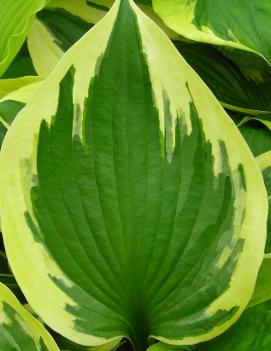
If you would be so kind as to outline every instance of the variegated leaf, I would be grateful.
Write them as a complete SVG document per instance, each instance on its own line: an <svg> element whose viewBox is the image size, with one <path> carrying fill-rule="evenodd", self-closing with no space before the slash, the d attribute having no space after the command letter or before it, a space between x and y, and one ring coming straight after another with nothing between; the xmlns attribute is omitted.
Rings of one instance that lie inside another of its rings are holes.
<svg viewBox="0 0 271 351"><path fill-rule="evenodd" d="M179 0L153 0L152 3L155 11L171 29L184 36L192 40L231 47L254 52L262 57L271 65L271 39L270 32L271 10L271 2L268 0L259 0L255 1L245 0Z"/></svg>
<svg viewBox="0 0 271 351"><path fill-rule="evenodd" d="M197 351L259 351L267 351L271 349L271 286L270 282L271 272L271 255L266 255L259 273L255 292L249 306L237 322L230 329L220 336L208 342L201 344L196 347Z"/></svg>
<svg viewBox="0 0 271 351"><path fill-rule="evenodd" d="M147 351L194 351L195 349L194 347L186 346L171 346L166 344L160 343L156 343L147 349Z"/></svg>
<svg viewBox="0 0 271 351"><path fill-rule="evenodd" d="M0 89L2 82L5 87L5 82L10 81L8 85L9 90L15 89L13 91L3 97L0 101L0 149L5 136L8 129L11 124L18 114L30 100L35 90L39 87L40 83L39 81L40 79L38 76L37 79L30 79L30 84L25 83L22 88L17 89L17 79L12 80L0 80ZM1 230L1 220L0 222L0 232Z"/></svg>
<svg viewBox="0 0 271 351"><path fill-rule="evenodd" d="M52 338L40 322L33 317L18 301L16 298L6 286L0 283L0 351L59 351L59 349Z"/></svg>
<svg viewBox="0 0 271 351"><path fill-rule="evenodd" d="M27 76L23 77L6 79L1 79L0 82L0 99L13 92L24 87L39 81L41 80L41 77L35 76Z"/></svg>
<svg viewBox="0 0 271 351"><path fill-rule="evenodd" d="M150 337L176 346L192 344L209 339L221 333L239 318L251 296L265 246L265 223L267 215L267 198L263 180L253 157L233 123L210 91L179 54L165 34L129 0L116 1L109 14L71 48L12 125L2 147L0 164L5 170L0 179L1 216L7 253L16 278L29 302L49 326L66 337L82 345L99 346L126 337L132 342L136 351L146 350Z"/></svg>
<svg viewBox="0 0 271 351"><path fill-rule="evenodd" d="M268 113L271 109L270 97L271 87L271 82L255 82L245 76L237 65L227 59L213 48L206 45L195 45L181 41L179 36L168 28L163 23L153 11L151 6L147 6L147 2L142 1L138 1L141 8L149 16L164 30L171 39L175 40L174 44L180 52L207 84L224 106L235 111L241 111L250 114ZM79 0L54 0L49 3L48 7L39 13L32 26L31 32L28 37L28 45L36 68L40 75L47 76L65 52L77 41L96 23L101 20L113 4L113 0L97 0L93 1Z"/></svg>
<svg viewBox="0 0 271 351"><path fill-rule="evenodd" d="M45 0L15 0L17 1L9 0L1 1L0 7L0 16L1 20L0 25L0 76L3 74L18 52L27 36L28 31L35 14L45 6L46 2Z"/></svg>
<svg viewBox="0 0 271 351"><path fill-rule="evenodd" d="M47 76L52 70L64 53L90 29L95 24L102 19L112 6L114 2L113 0L96 0L92 1L86 0L52 0L43 11L38 14L32 25L28 38L28 46L35 67L38 73L43 76ZM151 16L170 37L175 39L179 36L164 25L160 18L153 12L150 0L140 0L136 1L144 12Z"/></svg>
<svg viewBox="0 0 271 351"><path fill-rule="evenodd" d="M31 99L35 91L37 90L41 83L40 81L40 77L37 77L37 79L31 80L29 84L25 83L26 84L18 89L16 79L14 80L14 84L9 85L11 92L0 99L0 148L7 130L17 115ZM5 82L3 79L0 83L1 88L1 83Z"/></svg>

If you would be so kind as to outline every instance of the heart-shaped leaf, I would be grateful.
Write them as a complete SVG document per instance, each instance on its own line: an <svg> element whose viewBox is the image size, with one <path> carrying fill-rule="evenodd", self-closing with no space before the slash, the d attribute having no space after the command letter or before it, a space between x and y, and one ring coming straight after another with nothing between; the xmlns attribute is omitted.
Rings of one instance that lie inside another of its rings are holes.
<svg viewBox="0 0 271 351"><path fill-rule="evenodd" d="M235 126L206 86L178 53L166 35L129 0L117 1L106 17L65 54L62 60L12 125L2 147L0 167L6 171L1 175L0 189L2 225L7 253L16 278L29 302L49 326L66 337L82 345L101 345L124 337L130 339L137 351L147 349L149 337L175 345L193 344L213 337L221 333L237 319L250 299L262 258L265 242L265 223L267 215L267 197L262 177L254 159Z"/></svg>

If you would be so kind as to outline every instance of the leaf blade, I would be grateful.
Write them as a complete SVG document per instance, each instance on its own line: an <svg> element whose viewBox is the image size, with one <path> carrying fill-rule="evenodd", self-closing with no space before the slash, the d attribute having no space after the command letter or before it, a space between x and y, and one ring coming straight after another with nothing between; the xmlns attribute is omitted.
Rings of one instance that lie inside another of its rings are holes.
<svg viewBox="0 0 271 351"><path fill-rule="evenodd" d="M265 255L258 278L256 288L252 299L248 307L238 321L226 332L217 338L206 343L200 344L195 347L199 351L225 351L229 350L244 351L248 349L252 351L263 350L268 350L271 344L270 331L270 310L271 306L270 293L270 256Z"/></svg>
<svg viewBox="0 0 271 351"><path fill-rule="evenodd" d="M1 183L1 209L6 246L16 277L28 299L52 328L83 345L100 345L121 337L130 337L139 351L147 347L148 335L169 343L180 345L210 338L220 333L235 321L249 299L261 260L265 237L266 196L262 179L252 157L237 130L211 93L176 51L166 36L130 2L125 0L115 4L110 13L68 52L55 72L47 80L24 111L24 116L14 122L4 143L0 162L8 170ZM31 250L24 261L18 254L15 262L12 258L14 254L13 235L23 252L30 246ZM33 275L38 277L38 284L28 288L29 280L22 267L32 266ZM25 131L21 138L24 148L19 147L14 137L22 127L22 119ZM205 272L212 272L198 277L193 265L201 264ZM255 263L251 271L246 272L247 260ZM254 226L260 231L260 240L255 241ZM255 201L254 186L258 188L259 201ZM15 217L11 203L15 199L17 204ZM238 145L239 155L228 152ZM205 206L207 202L211 203L215 213ZM100 46L88 45L91 39ZM246 284L239 292L245 276ZM13 188L9 183L13 173ZM18 227L24 235L18 236ZM10 195L14 188L17 195ZM227 250L219 251L226 244Z"/></svg>
<svg viewBox="0 0 271 351"><path fill-rule="evenodd" d="M1 33L0 50L1 53L0 58L0 76L3 74L13 59L16 55L23 43L27 35L31 22L33 19L35 14L45 6L45 2L42 0L37 0L33 1L29 0L25 1L19 1L14 2L9 0L2 3L0 15L2 19L0 29Z"/></svg>
<svg viewBox="0 0 271 351"><path fill-rule="evenodd" d="M0 325L0 348L5 351L22 350L22 351L26 349L30 351L60 351L52 338L40 322L30 315L18 301L8 288L4 284L0 283L0 308L1 312Z"/></svg>
<svg viewBox="0 0 271 351"><path fill-rule="evenodd" d="M271 7L268 0L263 0L252 3L246 0L238 2L225 0L218 2L210 0L193 0L188 2L183 0L175 1L157 0L153 0L153 5L154 9L167 25L180 34L192 40L214 44L227 46L244 50L252 51L263 57L270 65L271 59L269 28L269 24L271 16Z"/></svg>

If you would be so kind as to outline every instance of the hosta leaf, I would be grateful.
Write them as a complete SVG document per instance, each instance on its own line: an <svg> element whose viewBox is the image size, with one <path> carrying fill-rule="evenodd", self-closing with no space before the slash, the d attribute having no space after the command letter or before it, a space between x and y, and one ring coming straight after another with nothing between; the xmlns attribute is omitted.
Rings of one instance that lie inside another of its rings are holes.
<svg viewBox="0 0 271 351"><path fill-rule="evenodd" d="M35 76L36 72L33 66L32 61L27 48L26 41L25 43L18 53L15 58L9 66L8 68L2 76L1 78L4 79L12 78L16 78L24 76Z"/></svg>
<svg viewBox="0 0 271 351"><path fill-rule="evenodd" d="M240 131L250 148L254 155L254 156L258 156L270 150L271 150L271 131L266 126L266 124L262 123L262 117L255 119L249 118L242 122L239 128Z"/></svg>
<svg viewBox="0 0 271 351"><path fill-rule="evenodd" d="M7 128L9 127L19 112L25 105L25 103L18 101L7 99L6 99L2 101L0 99L0 115L1 121L6 127Z"/></svg>
<svg viewBox="0 0 271 351"><path fill-rule="evenodd" d="M24 107L30 100L35 90L39 87L40 83L35 79L33 83L23 86L22 88L16 89L17 85L14 79L15 84L9 86L11 90L11 86L15 90L5 96L4 98L0 99L0 149L2 144L2 143L9 127L17 115ZM0 223L0 232L1 230L1 221ZM0 81L0 85L4 80ZM32 80L29 81L32 82Z"/></svg>
<svg viewBox="0 0 271 351"><path fill-rule="evenodd" d="M40 14L41 18L36 18L33 24L28 37L28 45L34 66L37 72L44 77L49 74L67 49L83 35L87 30L91 28L91 25L79 18L62 9L51 11L49 9L44 11Z"/></svg>
<svg viewBox="0 0 271 351"><path fill-rule="evenodd" d="M10 272L8 273L2 273L2 268L1 266L0 278L0 282L3 284L13 292L19 301L24 302L25 302L25 299L14 277Z"/></svg>
<svg viewBox="0 0 271 351"><path fill-rule="evenodd" d="M205 44L186 43L180 40L178 41L174 41L174 44L187 61L201 77L225 107L234 111L239 111L251 114L257 114L271 111L271 102L270 98L271 92L271 82L261 82L257 83L245 77L239 67L224 56L214 48Z"/></svg>
<svg viewBox="0 0 271 351"><path fill-rule="evenodd" d="M35 14L44 7L46 3L45 0L6 0L1 2L0 11L0 19L1 17L0 30L1 35L0 38L0 76L3 74L20 49L26 37L30 26Z"/></svg>
<svg viewBox="0 0 271 351"><path fill-rule="evenodd" d="M7 128L5 124L4 124L2 120L0 120L0 145L2 145L2 143L6 134L7 130ZM1 222L0 224L0 232L1 230Z"/></svg>
<svg viewBox="0 0 271 351"><path fill-rule="evenodd" d="M244 117L240 123L239 122L239 126L241 126L246 123L252 121L258 121L265 126L271 131L271 114L262 114L264 115L254 116L248 116Z"/></svg>
<svg viewBox="0 0 271 351"><path fill-rule="evenodd" d="M24 76L35 76L36 74L35 70L33 66L32 61L30 57L24 57L19 59L12 62L8 69L3 76L3 79L8 78L18 78Z"/></svg>
<svg viewBox="0 0 271 351"><path fill-rule="evenodd" d="M271 10L271 2L268 0L259 0L257 1L243 0L238 1L234 0L168 0L153 0L153 8L169 27L178 33L192 40L214 44L223 45L255 52L271 64L271 41L270 32Z"/></svg>
<svg viewBox="0 0 271 351"><path fill-rule="evenodd" d="M269 300L271 300L271 286L270 282L271 262L271 256L270 254L266 254L265 256L258 275L257 280L255 291L254 290L253 296L249 303L249 307L252 307L259 304Z"/></svg>
<svg viewBox="0 0 271 351"><path fill-rule="evenodd" d="M121 340L119 339L120 340L116 339L118 340L114 340L106 344L99 346L95 346L90 348L89 351L104 351L117 350Z"/></svg>
<svg viewBox="0 0 271 351"><path fill-rule="evenodd" d="M0 350L7 351L60 351L52 338L40 322L35 319L18 301L8 288L0 282Z"/></svg>
<svg viewBox="0 0 271 351"><path fill-rule="evenodd" d="M270 258L266 258L263 263L264 267L262 267L258 281L255 294L258 295L254 297L258 299L258 300L256 305L254 299L254 304L246 310L237 322L230 329L220 336L210 341L197 346L197 351L257 351L266 351L270 350L271 346L271 299L270 301L271 293L270 279L271 273ZM260 291L262 296L258 296ZM262 301L258 298L262 297Z"/></svg>
<svg viewBox="0 0 271 351"><path fill-rule="evenodd" d="M35 76L24 76L26 77L22 77L11 79L1 79L0 82L0 98L2 98L9 94L10 93L23 87L39 81L41 80L41 77Z"/></svg>
<svg viewBox="0 0 271 351"><path fill-rule="evenodd" d="M7 130L17 115L31 99L32 96L36 89L40 86L41 82L35 81L37 82L26 85L19 89L16 89L9 94L8 94L0 100L0 148L1 146ZM1 86L1 81L0 84ZM16 88L16 83L15 86Z"/></svg>
<svg viewBox="0 0 271 351"><path fill-rule="evenodd" d="M129 0L117 1L107 16L81 39L65 56L12 125L2 147L0 165L6 171L1 174L0 191L2 224L7 252L15 276L30 304L50 327L69 339L82 345L98 346L125 337L129 338L137 351L146 349L150 338L177 345L193 344L213 337L222 332L237 319L250 299L264 250L267 201L263 180L255 161L233 123L210 91L178 53L166 35Z"/></svg>
<svg viewBox="0 0 271 351"><path fill-rule="evenodd" d="M271 69L267 62L255 53L238 49L235 49L231 47L229 47L221 46L216 48L226 57L241 67L246 68L244 69L252 70L264 73L268 75L270 75Z"/></svg>
<svg viewBox="0 0 271 351"><path fill-rule="evenodd" d="M0 262L1 266L0 266L1 268L0 273L10 273L10 271L6 255L4 251L4 248L2 246L2 235L0 235Z"/></svg>
<svg viewBox="0 0 271 351"><path fill-rule="evenodd" d="M112 351L119 350L121 339L117 340L113 340L115 341L100 346L90 347L80 345L71 341L56 333L53 333L54 340L56 341L58 345L61 350L80 351Z"/></svg>
<svg viewBox="0 0 271 351"><path fill-rule="evenodd" d="M28 45L34 65L38 73L43 76L47 76L52 70L63 54L91 28L95 24L104 17L114 2L113 0L96 0L92 1L84 0L54 0L49 3L48 7L38 14L33 24L28 37ZM177 38L178 35L165 26L159 17L153 11L151 5L151 1L146 0L136 1L145 12L155 20L165 31L171 38Z"/></svg>
<svg viewBox="0 0 271 351"><path fill-rule="evenodd" d="M59 0L54 0L49 5L49 7L40 12L34 22L30 33L28 37L28 45L36 68L41 75L45 76L49 74L62 55L92 27L96 23L104 16L111 6L113 1L109 1L102 5L97 2L87 2L84 0L71 0L67 1ZM271 88L271 82L262 82L256 83L246 78L238 67L234 63L227 59L213 48L205 45L196 45L175 40L175 45L185 58L200 75L222 103L225 106L233 110L256 114L271 110L270 96ZM154 17L151 8L145 6L142 8L158 22L158 19ZM163 28L171 38L174 38L174 33L169 32L163 25Z"/></svg>
<svg viewBox="0 0 271 351"><path fill-rule="evenodd" d="M171 346L166 344L160 343L156 343L147 349L147 351L192 351L195 349L189 346L184 346L180 347L176 346Z"/></svg>
<svg viewBox="0 0 271 351"><path fill-rule="evenodd" d="M263 176L268 196L269 210L268 214L267 231L267 239L265 251L267 253L271 253L271 151L269 151L257 157L257 161L261 169Z"/></svg>

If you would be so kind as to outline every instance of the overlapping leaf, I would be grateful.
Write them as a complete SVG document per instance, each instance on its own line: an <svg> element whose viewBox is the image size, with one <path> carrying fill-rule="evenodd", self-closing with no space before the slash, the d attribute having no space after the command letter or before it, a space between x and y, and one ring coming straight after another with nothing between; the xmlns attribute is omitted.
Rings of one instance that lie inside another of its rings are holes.
<svg viewBox="0 0 271 351"><path fill-rule="evenodd" d="M254 117L246 117L242 119L239 123L239 129L250 148L253 153L255 157L260 155L271 150L271 141L270 120L270 116L256 116Z"/></svg>
<svg viewBox="0 0 271 351"><path fill-rule="evenodd" d="M181 41L175 33L170 31L159 19L153 12L151 7L146 5L144 2L139 2L144 11L154 19L164 31L168 34L170 38L175 39L175 45L185 58L200 75L222 103L225 106L233 110L254 114L263 113L270 111L271 107L269 98L271 90L271 82L266 81L255 82L245 76L238 66L211 47L202 45L195 45ZM48 7L39 13L33 24L28 39L28 45L36 68L39 73L44 76L48 75L65 52L74 44L95 24L104 16L113 4L112 0L105 2L94 1L88 2L84 0L71 0L67 1L59 0L55 0L50 3ZM229 52L228 54L235 57L238 54Z"/></svg>
<svg viewBox="0 0 271 351"><path fill-rule="evenodd" d="M39 13L33 24L28 37L28 45L34 65L38 73L43 76L47 76L52 70L64 53L91 28L104 17L114 3L114 0L96 0L92 1L84 0L52 0L43 11ZM141 8L159 24L168 34L171 38L177 38L178 35L165 26L159 17L153 12L150 0L138 0L137 2Z"/></svg>
<svg viewBox="0 0 271 351"><path fill-rule="evenodd" d="M268 252L268 254L265 254L257 279L256 287L251 300L250 301L248 307L250 308L252 307L271 300L271 289L270 282L271 260L271 256ZM266 313L269 314L268 309L267 309ZM267 234L270 235L270 233Z"/></svg>
<svg viewBox="0 0 271 351"><path fill-rule="evenodd" d="M27 36L28 31L35 14L45 6L46 2L45 0L6 0L1 2L0 11L0 16L1 20L0 25L0 30L1 34L0 39L0 76L4 73L7 68L18 52Z"/></svg>
<svg viewBox="0 0 271 351"><path fill-rule="evenodd" d="M180 347L174 346L170 346L165 344L159 343L157 343L149 347L147 351L191 351L195 350L194 347L186 346Z"/></svg>
<svg viewBox="0 0 271 351"><path fill-rule="evenodd" d="M153 0L154 9L169 27L178 33L190 39L197 41L220 45L224 45L254 52L261 56L271 65L271 45L270 32L271 10L271 4L269 0L260 0L256 1L244 0L237 1L235 0L188 0Z"/></svg>
<svg viewBox="0 0 271 351"><path fill-rule="evenodd" d="M250 299L264 250L267 201L263 180L254 160L237 129L209 90L179 54L164 33L129 0L117 1L106 17L66 53L60 63L12 125L2 147L0 166L6 170L1 176L0 188L1 214L7 253L16 278L30 303L51 328L79 344L96 346L119 341L123 336L132 341L136 350L146 350L150 338L177 345L192 344L209 339L221 333L237 319Z"/></svg>
<svg viewBox="0 0 271 351"><path fill-rule="evenodd" d="M266 250L265 248L266 253L271 253L271 151L269 151L257 157L257 161L261 169L263 176L265 184L267 190L269 206L268 218L267 227L267 234Z"/></svg>
<svg viewBox="0 0 271 351"><path fill-rule="evenodd" d="M17 115L25 106L30 100L35 91L41 85L40 78L36 77L35 79L26 80L25 85L17 90L17 79L11 80L8 85L9 89L14 90L0 99L0 148L7 130ZM2 80L0 83L0 88L2 84L8 81ZM31 82L28 85L27 82Z"/></svg>
<svg viewBox="0 0 271 351"><path fill-rule="evenodd" d="M74 44L96 23L104 16L111 6L114 1L110 1L101 5L97 2L91 2L72 0L66 2L61 0L55 0L50 3L48 7L38 14L38 16L35 20L28 38L28 44L32 58L39 73L44 76L48 75L65 52ZM214 49L205 45L195 45L178 40L175 40L176 47L202 78L216 95L223 105L233 110L241 111L254 114L263 113L270 111L271 107L269 96L271 91L271 82L254 82L244 76L239 67ZM167 33L172 38L178 39L176 35L168 30L154 15L150 7L143 6L144 11L152 17Z"/></svg>
<svg viewBox="0 0 271 351"><path fill-rule="evenodd" d="M225 107L231 110L256 115L263 114L263 119L265 118L264 114L271 110L271 103L270 99L271 91L271 81L267 80L254 81L246 76L238 65L228 59L212 46L204 44L187 43L179 40L173 43L188 62L202 78L223 105Z"/></svg>
<svg viewBox="0 0 271 351"><path fill-rule="evenodd" d="M8 288L1 283L0 284L0 350L7 351L60 351L52 338L40 322L30 315L18 301Z"/></svg>
<svg viewBox="0 0 271 351"><path fill-rule="evenodd" d="M271 275L270 270L271 266L270 262L271 258L265 258L259 276L255 293L252 300L252 304L248 308L234 326L219 337L212 340L206 343L201 344L196 347L197 351L248 351L246 350L255 351L261 350L264 351L268 351L271 347L271 299L270 301L271 293L270 277Z"/></svg>
<svg viewBox="0 0 271 351"><path fill-rule="evenodd" d="M9 79L0 81L0 89L5 88L3 89L11 92L0 99L0 148L1 150L2 143L9 127L18 114L30 100L35 90L39 87L40 83L39 80L41 79L38 77L29 77L26 80L25 77L21 79ZM1 221L0 223L0 232L1 230ZM17 89L19 84L20 89ZM20 87L22 83L23 87Z"/></svg>
<svg viewBox="0 0 271 351"><path fill-rule="evenodd" d="M23 77L7 79L1 79L0 82L0 98L2 98L16 90L29 85L33 83L37 82L41 80L41 78L37 76L27 76Z"/></svg>
<svg viewBox="0 0 271 351"><path fill-rule="evenodd" d="M22 77L25 76L35 76L36 72L33 66L31 58L27 47L26 42L25 43L20 50L9 66L8 68L2 76L1 79L16 78Z"/></svg>
<svg viewBox="0 0 271 351"><path fill-rule="evenodd" d="M147 350L152 351L173 351L177 350L198 351L248 351L246 350L255 351L268 351L271 346L270 328L271 294L270 275L271 277L271 260L270 255L266 255L260 270L254 294L248 308L240 318L236 324L223 334L217 338L205 343L197 345L191 348L188 346L180 349L160 343L154 345Z"/></svg>

